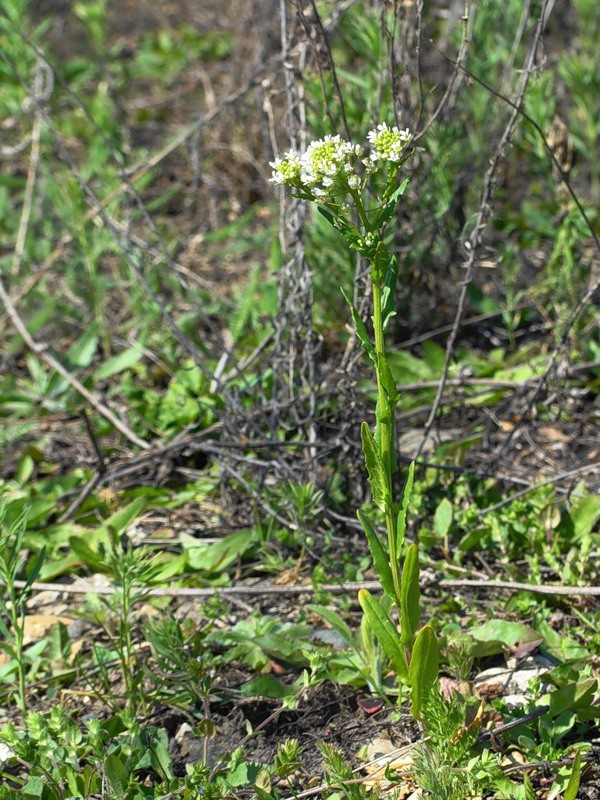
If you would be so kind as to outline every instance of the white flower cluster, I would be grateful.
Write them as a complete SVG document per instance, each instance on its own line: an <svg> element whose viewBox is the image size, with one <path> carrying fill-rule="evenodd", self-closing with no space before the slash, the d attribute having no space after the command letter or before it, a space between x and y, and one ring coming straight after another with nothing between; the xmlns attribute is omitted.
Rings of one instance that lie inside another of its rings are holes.
<svg viewBox="0 0 600 800"><path fill-rule="evenodd" d="M336 182L357 188L360 180L354 173L355 160L363 154L362 148L344 140L338 135L327 135L323 139L312 142L301 157L296 151L289 151L284 158L271 163L273 170L272 182L279 184L309 189L316 198L325 197Z"/></svg>
<svg viewBox="0 0 600 800"><path fill-rule="evenodd" d="M389 128L385 122L378 125L376 129L368 133L367 138L371 145L370 161L375 162L381 160L399 163L402 159L408 145L412 139L412 135L408 129L401 130L396 126Z"/></svg>
<svg viewBox="0 0 600 800"><path fill-rule="evenodd" d="M336 188L356 190L360 188L361 180L356 172L357 163L364 153L363 146L346 141L338 135L327 135L322 139L312 142L303 155L291 150L282 158L270 163L273 171L271 181L276 184L295 187L309 192L316 199L326 198ZM366 136L371 147L370 156L362 161L368 175L376 169L376 163L382 160L399 164L412 137L408 129L402 131L396 127L390 128L383 122Z"/></svg>

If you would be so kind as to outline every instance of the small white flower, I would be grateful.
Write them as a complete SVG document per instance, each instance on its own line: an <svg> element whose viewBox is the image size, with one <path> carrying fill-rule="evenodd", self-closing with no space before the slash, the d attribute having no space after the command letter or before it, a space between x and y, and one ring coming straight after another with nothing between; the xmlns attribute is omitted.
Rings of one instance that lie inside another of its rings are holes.
<svg viewBox="0 0 600 800"><path fill-rule="evenodd" d="M360 180L359 178L355 173L348 178L348 185L353 189L357 189L360 184Z"/></svg>

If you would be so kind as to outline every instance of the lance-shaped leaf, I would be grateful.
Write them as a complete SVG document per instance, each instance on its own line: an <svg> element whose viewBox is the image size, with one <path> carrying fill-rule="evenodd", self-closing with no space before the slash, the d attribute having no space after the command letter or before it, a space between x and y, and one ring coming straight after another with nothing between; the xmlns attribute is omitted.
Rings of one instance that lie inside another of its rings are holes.
<svg viewBox="0 0 600 800"><path fill-rule="evenodd" d="M396 383L384 354L379 354L377 365L378 372L381 383L386 393L389 403L388 415L391 417L389 410L394 409L397 404L399 396L397 389ZM391 419L385 421L391 422Z"/></svg>
<svg viewBox="0 0 600 800"><path fill-rule="evenodd" d="M378 641L390 662L400 681L406 682L408 675L406 659L398 631L389 616L382 607L378 599L365 590L360 590L358 596L359 602Z"/></svg>
<svg viewBox="0 0 600 800"><path fill-rule="evenodd" d="M382 224L388 221L392 217L400 197L404 194L409 183L409 179L405 179L402 183L391 195L383 207L379 215L374 223L374 228L380 228Z"/></svg>
<svg viewBox="0 0 600 800"><path fill-rule="evenodd" d="M404 541L406 530L406 519L412 493L414 478L414 461L409 466L408 472L401 499L401 506L398 514L396 528L396 552L400 553Z"/></svg>
<svg viewBox="0 0 600 800"><path fill-rule="evenodd" d="M411 649L413 644L415 635L420 622L420 597L418 546L413 543L408 549L403 566L401 582L401 606L400 610L401 630L401 639L404 647Z"/></svg>
<svg viewBox="0 0 600 800"><path fill-rule="evenodd" d="M367 538L373 559L374 565L381 584L386 594L394 601L395 595L392 574L390 566L388 554L381 540L365 515L359 510L357 514L360 523Z"/></svg>
<svg viewBox="0 0 600 800"><path fill-rule="evenodd" d="M376 366L377 364L377 357L376 352L371 342L366 328L356 308L342 287L340 290L350 309L355 329L360 342L372 362Z"/></svg>
<svg viewBox="0 0 600 800"><path fill-rule="evenodd" d="M36 557L30 572L23 587L22 592L28 594L33 583L37 580L43 565L45 559L46 549L44 545Z"/></svg>
<svg viewBox="0 0 600 800"><path fill-rule="evenodd" d="M433 628L429 625L425 625L419 632L412 650L409 673L409 680L411 688L411 712L416 719L421 719L424 701L429 691L437 679L439 664L439 647Z"/></svg>
<svg viewBox="0 0 600 800"><path fill-rule="evenodd" d="M388 267L390 259L389 253L383 241L379 240L377 243L374 256L371 260L371 275L373 282L380 286Z"/></svg>
<svg viewBox="0 0 600 800"><path fill-rule="evenodd" d="M581 774L581 752L579 749L575 755L572 766L571 774L565 792L563 800L577 800Z"/></svg>
<svg viewBox="0 0 600 800"><path fill-rule="evenodd" d="M387 487L386 475L381 454L369 427L364 421L361 425L361 437L364 455L373 497L373 501L380 509L385 511L386 506L389 500L389 491Z"/></svg>
<svg viewBox="0 0 600 800"><path fill-rule="evenodd" d="M318 204L317 208L320 214L326 218L329 223L344 236L350 236L350 238L357 238L352 236L352 229L338 216L333 214L330 210ZM311 199L309 195L306 199Z"/></svg>
<svg viewBox="0 0 600 800"><path fill-rule="evenodd" d="M343 619L337 613L325 606L315 604L308 606L308 609L322 617L342 638L349 647L354 647L354 642L351 630Z"/></svg>

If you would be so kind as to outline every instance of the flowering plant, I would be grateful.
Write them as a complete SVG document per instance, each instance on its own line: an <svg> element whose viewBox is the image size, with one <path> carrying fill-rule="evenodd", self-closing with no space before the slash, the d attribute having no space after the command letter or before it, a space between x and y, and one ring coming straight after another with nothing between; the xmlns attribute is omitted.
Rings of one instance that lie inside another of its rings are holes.
<svg viewBox="0 0 600 800"><path fill-rule="evenodd" d="M410 466L400 502L393 502L393 479L397 468L394 416L399 396L385 353L385 331L395 313L394 292L398 274L398 262L384 244L384 230L408 184L408 178L398 185L399 171L410 155L412 138L410 131L389 127L384 121L368 134L366 146L349 142L334 134L311 143L304 154L290 151L272 163L272 183L293 188L296 197L316 203L319 211L344 237L348 245L369 260L372 291L373 341L357 310L343 290L344 296L349 305L357 335L375 371L377 382L377 399L374 430L364 421L361 426L361 439L374 504L384 513L387 537L381 537L367 516L359 510L358 517L367 538L382 588L397 610L400 624L398 628L382 602L366 590L360 590L359 600L367 620L396 673L400 684L410 687L411 711L417 719L422 717L424 699L438 676L438 643L431 625L421 626L418 546L414 543L407 547L403 557L407 513L413 483L414 465ZM383 170L385 177L384 188L378 192L372 177Z"/></svg>

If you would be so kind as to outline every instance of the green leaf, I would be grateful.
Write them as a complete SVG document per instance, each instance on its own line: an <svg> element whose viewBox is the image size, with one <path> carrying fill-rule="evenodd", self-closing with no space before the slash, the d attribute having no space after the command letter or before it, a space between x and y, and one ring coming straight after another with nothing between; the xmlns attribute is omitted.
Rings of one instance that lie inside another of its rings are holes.
<svg viewBox="0 0 600 800"><path fill-rule="evenodd" d="M400 610L401 630L401 640L404 647L411 648L420 622L420 599L418 546L413 543L408 549L403 566L401 582L401 606Z"/></svg>
<svg viewBox="0 0 600 800"><path fill-rule="evenodd" d="M570 516L573 524L574 532L574 540L581 541L590 535L594 527L600 518L600 496L592 496L583 498L571 511Z"/></svg>
<svg viewBox="0 0 600 800"><path fill-rule="evenodd" d="M377 361L377 369L381 383L385 391L389 401L390 408L393 409L397 404L399 396L395 379L394 378L387 362L386 356L383 354L379 354Z"/></svg>
<svg viewBox="0 0 600 800"><path fill-rule="evenodd" d="M324 619L344 640L350 647L354 646L353 636L349 627L339 614L338 614L331 609L321 605L313 604L308 606L309 610L315 613Z"/></svg>
<svg viewBox="0 0 600 800"><path fill-rule="evenodd" d="M437 507L435 512L433 524L435 533L438 537L443 538L448 535L452 523L453 515L453 510L452 505L448 499L444 498Z"/></svg>
<svg viewBox="0 0 600 800"><path fill-rule="evenodd" d="M536 793L534 789L530 779L526 772L523 776L524 796L524 800L536 800Z"/></svg>
<svg viewBox="0 0 600 800"><path fill-rule="evenodd" d="M42 778L38 776L31 776L26 784L19 793L26 797L35 798L42 798L44 791L44 782Z"/></svg>
<svg viewBox="0 0 600 800"><path fill-rule="evenodd" d="M143 356L143 351L142 347L138 345L134 345L109 358L100 365L94 372L94 381L101 381L125 371L130 368L140 360Z"/></svg>
<svg viewBox="0 0 600 800"><path fill-rule="evenodd" d="M68 540L71 548L75 554L83 564L95 571L103 572L106 568L102 555L92 548L85 539L86 535L89 539L89 531L81 537L73 536Z"/></svg>
<svg viewBox="0 0 600 800"><path fill-rule="evenodd" d="M389 253L383 241L379 240L376 246L375 254L371 261L371 279L379 286L384 277L387 273L390 259Z"/></svg>
<svg viewBox="0 0 600 800"><path fill-rule="evenodd" d="M273 675L269 674L259 676L248 681L241 686L239 690L240 694L244 697L256 697L258 696L278 699L293 695L297 692L297 687L284 684Z"/></svg>
<svg viewBox="0 0 600 800"><path fill-rule="evenodd" d="M105 520L95 534L98 539L102 539L117 536L119 536L128 529L131 524L141 513L147 502L146 497L142 495L132 501Z"/></svg>
<svg viewBox="0 0 600 800"><path fill-rule="evenodd" d="M367 330L356 308L342 287L340 287L341 292L350 309L356 333L362 346L372 362L374 366L377 366L377 356L368 334Z"/></svg>
<svg viewBox="0 0 600 800"><path fill-rule="evenodd" d="M405 654L401 645L400 636L394 624L382 607L378 599L371 595L368 591L363 589L359 591L358 599L371 627L385 654L389 660L400 681L405 682L408 674Z"/></svg>
<svg viewBox="0 0 600 800"><path fill-rule="evenodd" d="M188 563L191 569L210 573L222 571L234 563L257 544L258 533L251 530L242 530L215 543L207 544L188 534L181 534L179 539L186 552Z"/></svg>
<svg viewBox="0 0 600 800"><path fill-rule="evenodd" d="M409 183L409 179L405 179L402 183L392 194L383 207L373 226L375 228L380 228L383 223L391 219L400 198L404 193Z"/></svg>
<svg viewBox="0 0 600 800"><path fill-rule="evenodd" d="M143 729L140 738L142 745L146 745L151 754L151 765L158 774L164 776L170 780L173 776L171 766L171 758L169 752L169 741L167 733L165 729L152 726Z"/></svg>
<svg viewBox="0 0 600 800"><path fill-rule="evenodd" d="M382 291L381 300L382 318L383 330L385 331L390 321L395 314L396 303L395 294L395 290L398 274L398 261L396 256L392 256L389 260L389 267L386 274Z"/></svg>
<svg viewBox="0 0 600 800"><path fill-rule="evenodd" d="M389 202L397 203L399 199L403 196L409 184L410 180L409 178L406 178L398 187L389 198Z"/></svg>
<svg viewBox="0 0 600 800"><path fill-rule="evenodd" d="M366 516L359 510L357 514L360 523L367 538L373 559L374 565L381 584L385 592L391 599L395 600L395 593L392 574L388 554L382 542Z"/></svg>
<svg viewBox="0 0 600 800"><path fill-rule="evenodd" d="M41 550L36 557L30 572L27 577L25 585L22 590L23 592L27 593L31 586L37 579L38 577L45 559L46 551L46 547L42 546Z"/></svg>
<svg viewBox="0 0 600 800"><path fill-rule="evenodd" d="M510 650L518 644L525 644L542 640L542 636L530 627L524 624L495 618L469 631L468 635L471 640L469 654L478 658L501 653L505 650Z"/></svg>
<svg viewBox="0 0 600 800"><path fill-rule="evenodd" d="M325 207L317 204L317 209L320 214L335 228L335 220L336 218L331 211Z"/></svg>
<svg viewBox="0 0 600 800"><path fill-rule="evenodd" d="M9 629L3 621L0 621L0 631L2 634L8 641L4 641L0 640L0 651L4 652L12 659L17 657L17 653L15 649L9 642L13 637L13 633L11 629Z"/></svg>
<svg viewBox="0 0 600 800"><path fill-rule="evenodd" d="M109 754L105 760L104 766L105 774L116 800L123 800L128 784L128 776L126 767L118 757L114 754Z"/></svg>
<svg viewBox="0 0 600 800"><path fill-rule="evenodd" d="M411 712L416 719L420 719L422 715L423 703L428 693L438 677L439 659L439 649L434 630L430 625L425 625L419 632L412 650L409 675L409 680L411 688Z"/></svg>
<svg viewBox="0 0 600 800"><path fill-rule="evenodd" d="M591 656L590 650L583 646L576 640L566 635L564 631L556 631L544 620L540 620L537 625L537 629L544 640L543 650L553 658L560 662L570 661Z"/></svg>
<svg viewBox="0 0 600 800"><path fill-rule="evenodd" d="M572 766L572 769L563 799L564 800L577 800L578 793L581 775L581 751L578 750L575 755Z"/></svg>
<svg viewBox="0 0 600 800"><path fill-rule="evenodd" d="M598 680L595 678L587 678L580 681L569 684L550 693L547 698L550 708L550 714L553 718L559 716L566 711L575 711L588 708L593 705L595 695L598 688Z"/></svg>
<svg viewBox="0 0 600 800"><path fill-rule="evenodd" d="M373 501L377 507L384 511L390 500L389 490L387 488L387 480L385 470L380 452L378 447L367 423L363 422L361 425L361 437L366 466L368 473L368 478L372 489Z"/></svg>
<svg viewBox="0 0 600 800"><path fill-rule="evenodd" d="M92 360L96 351L98 343L98 334L96 325L89 326L81 337L69 348L67 355L68 365L71 369L88 367Z"/></svg>
<svg viewBox="0 0 600 800"><path fill-rule="evenodd" d="M414 472L415 466L413 461L409 467L405 484L403 488L401 502L401 506L398 514L396 526L396 552L400 555L406 532L406 522L407 514L412 494L414 479Z"/></svg>

